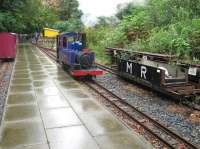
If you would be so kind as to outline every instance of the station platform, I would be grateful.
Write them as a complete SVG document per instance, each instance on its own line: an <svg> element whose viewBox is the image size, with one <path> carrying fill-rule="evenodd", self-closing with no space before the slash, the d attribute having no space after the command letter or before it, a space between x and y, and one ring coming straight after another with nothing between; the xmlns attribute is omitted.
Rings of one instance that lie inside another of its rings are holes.
<svg viewBox="0 0 200 149"><path fill-rule="evenodd" d="M133 132L104 107L95 100L78 82L74 80L65 72L35 47L29 44L21 45L19 44L15 66L12 74L12 78L6 102L4 114L1 127L1 136L0 149L149 149L153 148L144 138Z"/></svg>

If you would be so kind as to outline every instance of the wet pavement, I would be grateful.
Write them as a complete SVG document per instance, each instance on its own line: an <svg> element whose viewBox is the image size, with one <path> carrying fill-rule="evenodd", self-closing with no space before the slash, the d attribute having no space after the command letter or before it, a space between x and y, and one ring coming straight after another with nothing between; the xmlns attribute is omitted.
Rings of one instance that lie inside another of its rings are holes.
<svg viewBox="0 0 200 149"><path fill-rule="evenodd" d="M0 149L80 149L147 149L152 147L145 139L131 131L120 121L116 118L102 106L93 99L90 94L85 92L83 88L65 72L59 67L51 61L37 49L33 45L19 45L15 66L12 77L9 93L5 107L5 111L1 128L1 136Z"/></svg>

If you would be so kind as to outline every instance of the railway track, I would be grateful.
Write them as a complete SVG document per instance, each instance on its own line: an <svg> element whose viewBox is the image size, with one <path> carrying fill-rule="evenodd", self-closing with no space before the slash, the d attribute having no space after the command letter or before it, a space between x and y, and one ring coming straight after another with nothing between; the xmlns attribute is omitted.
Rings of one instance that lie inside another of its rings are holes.
<svg viewBox="0 0 200 149"><path fill-rule="evenodd" d="M137 123L139 125L152 136L157 140L162 143L164 147L172 149L176 148L180 148L181 145L183 148L192 149L198 149L198 147L186 140L176 133L172 131L162 124L158 122L139 110L128 103L113 93L96 82L92 81L93 82L84 82L85 86L86 85L93 90L111 104L108 106L113 106L127 116L133 123ZM56 56L49 50L48 49L39 47L42 52L44 53L54 61L56 62ZM96 63L96 65L100 68L109 72L115 75L118 75L116 71L113 71L113 68Z"/></svg>
<svg viewBox="0 0 200 149"><path fill-rule="evenodd" d="M114 75L121 77L117 72L116 66L114 69L111 67L107 66L97 63L96 64L99 68L104 70ZM185 106L190 108L194 110L200 111L200 106L198 105L193 104L191 101L187 101L183 100L182 102L181 100L181 104L183 104ZM143 97L135 94L137 96L143 99ZM174 101L176 103L180 101Z"/></svg>
<svg viewBox="0 0 200 149"><path fill-rule="evenodd" d="M36 45L38 48L50 58L54 61L56 62L56 52L54 50L46 48Z"/></svg>
<svg viewBox="0 0 200 149"><path fill-rule="evenodd" d="M111 67L106 66L99 63L96 63L96 64L100 69L105 70L110 73L116 75L118 75L117 70L118 69L114 69Z"/></svg>
<svg viewBox="0 0 200 149"><path fill-rule="evenodd" d="M112 105L109 106L113 106L119 110L126 115L129 119L138 124L155 138L162 142L165 147L170 148L178 148L181 146L183 146L188 149L198 149L198 147L194 145L166 127L139 110L128 103L126 102L118 96L113 93L94 81L90 82L84 82L86 85L100 95L107 101Z"/></svg>
<svg viewBox="0 0 200 149"><path fill-rule="evenodd" d="M4 62L0 62L0 82L1 82L4 74L4 70L6 65L4 64L2 63Z"/></svg>
<svg viewBox="0 0 200 149"><path fill-rule="evenodd" d="M7 92L9 87L11 76L13 63L11 62L4 62L0 61L0 105L1 103L0 110L0 126L2 122L2 117L4 109L5 101L7 96Z"/></svg>
<svg viewBox="0 0 200 149"><path fill-rule="evenodd" d="M9 66L10 68L10 63L8 62L4 62L0 61L0 84L3 80L3 78L7 69L8 69Z"/></svg>

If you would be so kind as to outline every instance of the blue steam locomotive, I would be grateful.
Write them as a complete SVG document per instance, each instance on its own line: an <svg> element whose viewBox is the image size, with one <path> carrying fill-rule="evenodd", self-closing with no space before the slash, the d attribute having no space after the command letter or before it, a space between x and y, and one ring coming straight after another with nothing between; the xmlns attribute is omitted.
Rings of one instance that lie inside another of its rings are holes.
<svg viewBox="0 0 200 149"><path fill-rule="evenodd" d="M104 71L99 69L95 66L95 53L90 50L91 49L86 48L86 34L84 33L79 33L72 32L68 33L60 34L61 35L57 36L57 61L63 65L70 73L72 76L77 77L82 77L87 76L91 77L94 76L103 75L104 73Z"/></svg>

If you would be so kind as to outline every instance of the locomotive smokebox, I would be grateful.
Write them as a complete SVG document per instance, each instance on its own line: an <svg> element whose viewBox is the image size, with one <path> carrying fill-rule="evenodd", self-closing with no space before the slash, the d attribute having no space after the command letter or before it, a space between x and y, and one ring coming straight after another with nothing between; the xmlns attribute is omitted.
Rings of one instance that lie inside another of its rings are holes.
<svg viewBox="0 0 200 149"><path fill-rule="evenodd" d="M76 57L76 62L80 64L81 68L85 69L89 69L92 68L94 62L95 56L93 52L79 52Z"/></svg>

